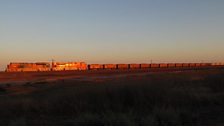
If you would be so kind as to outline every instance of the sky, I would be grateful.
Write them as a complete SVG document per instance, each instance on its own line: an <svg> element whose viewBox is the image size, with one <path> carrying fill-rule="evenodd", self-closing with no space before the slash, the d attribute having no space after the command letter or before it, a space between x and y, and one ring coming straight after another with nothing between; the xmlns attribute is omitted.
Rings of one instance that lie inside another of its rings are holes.
<svg viewBox="0 0 224 126"><path fill-rule="evenodd" d="M53 59L56 61L84 61L88 63L150 63L151 61L155 63L164 62L217 62L224 61L224 0L0 0L0 70L4 70L9 62L34 62L45 61L49 62Z"/></svg>

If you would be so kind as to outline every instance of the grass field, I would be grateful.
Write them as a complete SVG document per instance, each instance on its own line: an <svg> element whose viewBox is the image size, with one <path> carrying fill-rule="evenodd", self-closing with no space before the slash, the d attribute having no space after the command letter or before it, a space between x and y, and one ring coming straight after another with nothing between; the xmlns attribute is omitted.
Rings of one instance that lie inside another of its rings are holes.
<svg viewBox="0 0 224 126"><path fill-rule="evenodd" d="M139 126L224 126L224 69L215 69L213 70L200 70L156 72L133 72L132 74L124 73L119 73L116 77L114 72L112 77L109 73L105 74L101 73L96 74L92 73L86 75L67 78L59 78L65 74L56 76L54 81L41 80L35 81L30 80L22 83L17 84L12 82L8 82L0 86L0 125L19 126L79 126Z"/></svg>

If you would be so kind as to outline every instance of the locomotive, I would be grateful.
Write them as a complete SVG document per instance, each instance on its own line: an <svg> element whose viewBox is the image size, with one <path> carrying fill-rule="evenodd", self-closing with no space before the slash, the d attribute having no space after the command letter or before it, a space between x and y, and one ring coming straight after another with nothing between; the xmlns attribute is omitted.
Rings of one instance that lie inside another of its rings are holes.
<svg viewBox="0 0 224 126"><path fill-rule="evenodd" d="M51 62L53 63L47 62L39 62L35 63L9 63L11 64L7 65L6 72L19 72L34 71L32 72L39 71L60 71L79 70L100 70L105 69L105 70L124 69L139 69L158 68L196 68L214 66L224 66L224 63L156 63L158 64L154 63L148 64L149 63L135 64L88 64L84 62Z"/></svg>

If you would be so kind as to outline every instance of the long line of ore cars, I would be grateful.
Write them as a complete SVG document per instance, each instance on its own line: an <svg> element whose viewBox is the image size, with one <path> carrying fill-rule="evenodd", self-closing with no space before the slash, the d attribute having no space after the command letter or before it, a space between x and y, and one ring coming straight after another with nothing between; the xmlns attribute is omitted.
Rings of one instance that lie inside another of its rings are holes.
<svg viewBox="0 0 224 126"><path fill-rule="evenodd" d="M35 71L56 71L75 70L91 70L110 69L138 69L157 68L168 68L192 67L192 68L197 67L217 66L224 66L224 63L163 63L155 64L157 63L149 64L146 63L142 64L87 64L84 62L51 62L53 63L45 62L39 62L37 63L9 63L11 64L7 65L6 72L16 72Z"/></svg>

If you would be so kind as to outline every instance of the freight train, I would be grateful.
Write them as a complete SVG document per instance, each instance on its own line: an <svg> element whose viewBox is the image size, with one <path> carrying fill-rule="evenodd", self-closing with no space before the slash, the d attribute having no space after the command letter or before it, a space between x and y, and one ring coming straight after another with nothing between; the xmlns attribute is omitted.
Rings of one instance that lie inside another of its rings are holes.
<svg viewBox="0 0 224 126"><path fill-rule="evenodd" d="M223 66L224 68L224 63L156 63L158 64L154 63L148 64L149 63L135 64L87 64L84 62L51 62L53 63L47 62L40 62L36 63L9 63L11 64L7 65L6 72L17 72L36 71L60 71L79 70L100 70L105 69L105 70L124 69L139 69L158 68L197 68L201 67L218 66Z"/></svg>

